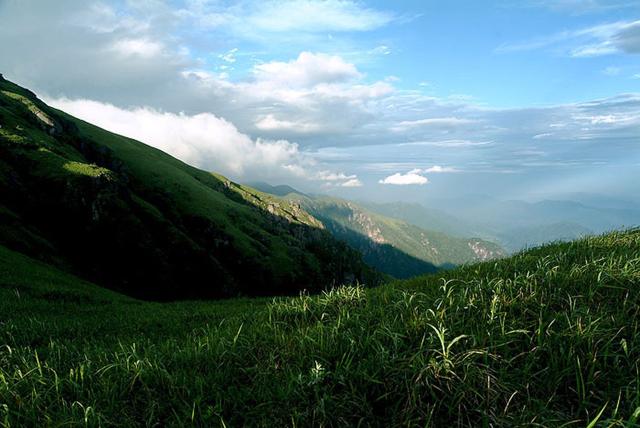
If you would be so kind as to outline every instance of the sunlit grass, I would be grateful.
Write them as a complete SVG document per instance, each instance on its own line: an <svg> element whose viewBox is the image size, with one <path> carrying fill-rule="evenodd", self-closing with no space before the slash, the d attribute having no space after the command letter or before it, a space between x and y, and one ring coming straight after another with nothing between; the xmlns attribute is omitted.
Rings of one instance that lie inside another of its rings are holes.
<svg viewBox="0 0 640 428"><path fill-rule="evenodd" d="M111 171L107 169L91 164L70 161L65 163L62 167L67 171L76 174L88 176L93 177L112 175Z"/></svg>
<svg viewBox="0 0 640 428"><path fill-rule="evenodd" d="M0 425L5 426L33 425L141 426L340 426L637 426L640 414L640 231L630 231L535 249L501 261L479 264L377 288L341 287L319 294L288 298L156 304L121 297L7 251L0 252Z"/></svg>

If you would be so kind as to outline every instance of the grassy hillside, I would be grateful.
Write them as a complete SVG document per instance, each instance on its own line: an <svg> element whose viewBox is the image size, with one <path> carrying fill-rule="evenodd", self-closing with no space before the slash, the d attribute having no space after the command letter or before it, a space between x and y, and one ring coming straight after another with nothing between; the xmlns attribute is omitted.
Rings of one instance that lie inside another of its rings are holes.
<svg viewBox="0 0 640 428"><path fill-rule="evenodd" d="M399 278L405 278L435 271L439 268L446 268L466 263L489 260L506 255L504 251L496 244L477 238L461 238L434 231L424 229L401 220L384 216L351 201L322 196L312 197L295 194L288 194L287 199L297 202L321 221L327 230L331 232L335 237L344 241L363 254L365 262L379 270Z"/></svg>
<svg viewBox="0 0 640 428"><path fill-rule="evenodd" d="M347 426L639 426L640 405L640 230L538 248L506 259L478 264L372 289L345 286L316 296L215 302L148 303L120 296L0 247L0 425L5 427L78 425L91 426Z"/></svg>
<svg viewBox="0 0 640 428"><path fill-rule="evenodd" d="M99 284L136 296L154 299L213 297L294 293L301 289L319 289L333 283L362 281L375 282L375 275L362 263L360 255L332 237L316 219L295 203L286 201L231 182L223 177L193 168L160 151L141 143L106 131L46 106L31 92L0 78L0 244L76 273Z"/></svg>

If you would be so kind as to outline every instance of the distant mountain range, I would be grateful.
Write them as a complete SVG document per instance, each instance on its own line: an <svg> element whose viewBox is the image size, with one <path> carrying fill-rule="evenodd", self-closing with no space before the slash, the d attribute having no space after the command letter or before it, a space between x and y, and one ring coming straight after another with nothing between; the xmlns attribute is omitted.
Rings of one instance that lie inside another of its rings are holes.
<svg viewBox="0 0 640 428"><path fill-rule="evenodd" d="M429 200L424 205L415 203L388 203L384 204L362 203L370 209L403 220L415 225L455 236L476 236L498 243L510 252L559 240L569 240L596 233L601 233L616 229L640 225L640 208L632 202L620 201L613 198L599 197L592 195L580 194L574 196L585 202L545 200L537 202L511 201L504 201L488 196L478 195L459 198Z"/></svg>
<svg viewBox="0 0 640 428"><path fill-rule="evenodd" d="M263 183L251 183L252 186L265 192L284 191L281 195L286 199L297 203L316 218L337 238L345 242L363 254L365 262L381 271L399 278L403 278L435 271L440 268L448 268L456 265L478 261L482 261L504 256L506 252L496 244L479 238L454 236L442 232L420 227L414 223L393 218L393 209L385 210L383 206L376 213L376 206L372 204L368 206L351 201L325 196L305 195L288 186L273 186ZM442 218L438 226L447 227L446 215L438 215ZM422 224L428 224L432 217L422 217ZM390 212L391 216L383 215L384 211ZM402 204L389 204L398 207Z"/></svg>

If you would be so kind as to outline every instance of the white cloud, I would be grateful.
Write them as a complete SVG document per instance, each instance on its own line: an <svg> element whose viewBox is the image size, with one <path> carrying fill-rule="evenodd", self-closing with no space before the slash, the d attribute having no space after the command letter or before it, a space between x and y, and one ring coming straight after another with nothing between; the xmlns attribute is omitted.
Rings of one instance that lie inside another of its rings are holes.
<svg viewBox="0 0 640 428"><path fill-rule="evenodd" d="M321 125L313 123L290 121L291 120L278 119L272 114L259 117L254 124L256 128L263 131L286 131L298 133L311 133L319 131L323 128Z"/></svg>
<svg viewBox="0 0 640 428"><path fill-rule="evenodd" d="M253 71L257 81L262 82L268 82L283 87L301 87L306 88L315 86L324 83L336 83L346 81L360 77L361 75L353 64L345 62L342 58L321 53L301 52L297 59L287 62L283 62L275 61L256 65Z"/></svg>
<svg viewBox="0 0 640 428"><path fill-rule="evenodd" d="M415 168L404 174L397 173L387 177L379 182L383 184L424 184L428 183L428 179L422 175L426 174L436 173L456 173L461 171L459 169L452 167L445 167L438 165L433 166L425 169ZM396 164L388 164L390 166Z"/></svg>
<svg viewBox="0 0 640 428"><path fill-rule="evenodd" d="M585 115L573 116L577 123L585 122L591 125L617 125L640 124L640 114L606 114L604 115Z"/></svg>
<svg viewBox="0 0 640 428"><path fill-rule="evenodd" d="M581 46L572 50L570 54L572 57L579 58L592 57L608 55L613 54L618 52L617 48L608 42L604 42L599 44Z"/></svg>
<svg viewBox="0 0 640 428"><path fill-rule="evenodd" d="M553 133L541 133L533 136L532 139L544 139L550 137L554 135Z"/></svg>
<svg viewBox="0 0 640 428"><path fill-rule="evenodd" d="M223 54L219 54L218 57L219 58L224 61L228 63L232 63L236 62L235 54L238 52L238 48L234 48Z"/></svg>
<svg viewBox="0 0 640 428"><path fill-rule="evenodd" d="M437 165L435 165L422 171L424 173L452 173L459 172L459 170L455 168L451 167L445 167Z"/></svg>
<svg viewBox="0 0 640 428"><path fill-rule="evenodd" d="M359 179L355 178L354 178L346 181L341 184L342 187L352 187L350 188L357 187L361 187L364 185L363 184Z"/></svg>
<svg viewBox="0 0 640 428"><path fill-rule="evenodd" d="M388 81L379 81L369 84L362 84L362 75L353 64L340 57L319 53L302 52L292 61L274 61L255 65L248 79L237 82L228 80L227 76L202 70L192 70L182 74L191 87L195 98L214 98L213 102L222 109L224 116L232 117L245 132L262 132L277 138L306 138L350 132L374 118L376 103L396 91ZM202 108L212 108L204 103Z"/></svg>
<svg viewBox="0 0 640 428"><path fill-rule="evenodd" d="M421 170L415 169L405 173L407 174L396 173L385 178L379 181L380 184L395 185L423 185L429 183L428 179L420 174Z"/></svg>
<svg viewBox="0 0 640 428"><path fill-rule="evenodd" d="M346 181L352 187L355 183L356 176L328 171L314 172L319 166L313 158L299 150L298 145L285 140L266 140L260 138L253 140L241 132L231 123L210 113L190 115L162 112L146 107L130 109L122 109L109 104L86 100L52 99L47 102L53 106L110 131L133 138L160 149L188 163L206 170L219 172L236 179L299 178L314 180L323 177Z"/></svg>
<svg viewBox="0 0 640 428"><path fill-rule="evenodd" d="M337 173L330 171L321 171L316 174L316 177L318 180L332 182L330 181L335 181L352 180L358 177L355 175L347 175L343 173Z"/></svg>

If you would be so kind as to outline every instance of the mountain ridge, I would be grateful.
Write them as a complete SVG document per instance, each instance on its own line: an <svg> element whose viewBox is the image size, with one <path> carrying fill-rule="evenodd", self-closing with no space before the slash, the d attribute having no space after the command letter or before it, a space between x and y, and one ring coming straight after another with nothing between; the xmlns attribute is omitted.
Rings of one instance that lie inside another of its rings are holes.
<svg viewBox="0 0 640 428"><path fill-rule="evenodd" d="M0 203L0 214L3 220L0 230L0 243L39 259L55 262L101 284L135 296L156 299L223 297L241 294L289 294L304 289L321 289L334 283L359 281L374 284L381 278L361 261L360 255L330 235L314 217L295 204L232 182L224 177L194 168L161 151L134 140L114 134L49 107L29 91L3 79L0 83L0 187L5 197Z"/></svg>

